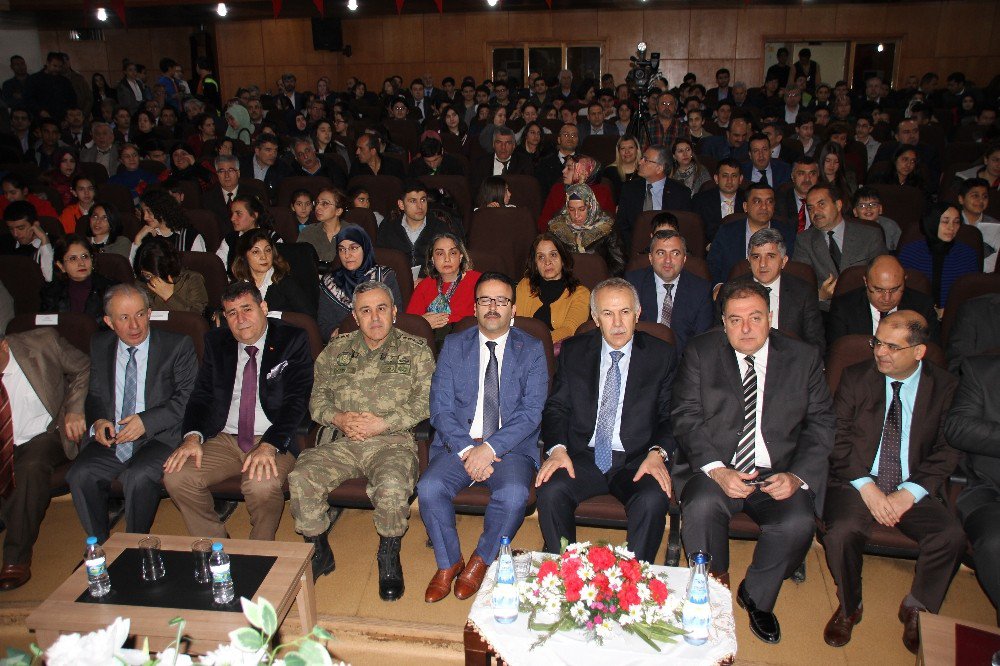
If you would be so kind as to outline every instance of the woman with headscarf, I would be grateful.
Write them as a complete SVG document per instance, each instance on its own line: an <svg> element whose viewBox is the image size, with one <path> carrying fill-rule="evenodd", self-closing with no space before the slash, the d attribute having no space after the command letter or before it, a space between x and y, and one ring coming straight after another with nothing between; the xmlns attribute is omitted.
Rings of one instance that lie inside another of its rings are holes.
<svg viewBox="0 0 1000 666"><path fill-rule="evenodd" d="M602 210L614 212L616 208L614 196L610 188L606 185L600 182L601 164L590 156L582 155L575 158L571 157L566 157L562 175L562 181L554 184L548 194L537 223L539 232L547 231L549 222L564 206L569 186L577 184L588 184Z"/></svg>
<svg viewBox="0 0 1000 666"><path fill-rule="evenodd" d="M185 180L197 183L202 192L206 192L217 184L217 178L213 170L200 163L196 159L184 144L175 144L171 152L171 168L170 175L165 182L174 183Z"/></svg>
<svg viewBox="0 0 1000 666"><path fill-rule="evenodd" d="M614 276L622 275L625 265L624 256L620 240L615 229L614 218L602 210L591 188L585 184L575 184L567 188L565 206L549 223L548 230L577 253L598 254L604 258L610 273Z"/></svg>
<svg viewBox="0 0 1000 666"><path fill-rule="evenodd" d="M963 275L980 271L981 263L975 250L970 246L955 239L961 224L961 214L954 204L938 203L933 205L922 221L923 239L905 244L899 251L898 258L903 267L921 271L931 282L934 301L940 317L946 306L951 287L957 278Z"/></svg>
<svg viewBox="0 0 1000 666"><path fill-rule="evenodd" d="M385 283L392 292L396 307L402 309L404 304L395 273L392 268L376 264L371 239L361 227L354 225L345 225L338 233L335 240L341 265L325 274L321 279L318 313L318 323L321 334L325 340L336 334L339 325L351 312L351 303L354 291L359 284L368 281L377 281Z"/></svg>
<svg viewBox="0 0 1000 666"><path fill-rule="evenodd" d="M240 104L234 104L227 109L226 114L227 128L225 136L231 138L241 141L248 146L250 145L253 132L253 127L247 109Z"/></svg>

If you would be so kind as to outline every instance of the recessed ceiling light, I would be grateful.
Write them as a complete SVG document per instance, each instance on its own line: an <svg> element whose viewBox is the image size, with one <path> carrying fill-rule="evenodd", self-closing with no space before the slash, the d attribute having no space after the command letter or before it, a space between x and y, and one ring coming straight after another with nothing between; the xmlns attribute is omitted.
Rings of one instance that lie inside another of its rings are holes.
<svg viewBox="0 0 1000 666"><path fill-rule="evenodd" d="M228 9L225 3L223 2L218 4L216 10L217 14L221 17L226 17L228 13Z"/></svg>
<svg viewBox="0 0 1000 666"><path fill-rule="evenodd" d="M102 22L106 21L108 17L106 10L102 7L97 9L96 14L98 20Z"/></svg>

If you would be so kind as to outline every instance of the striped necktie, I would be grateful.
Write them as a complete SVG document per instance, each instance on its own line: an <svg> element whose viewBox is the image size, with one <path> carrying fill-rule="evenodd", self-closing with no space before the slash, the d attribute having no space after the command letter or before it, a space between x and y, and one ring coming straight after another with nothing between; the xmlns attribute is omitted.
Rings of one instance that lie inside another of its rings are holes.
<svg viewBox="0 0 1000 666"><path fill-rule="evenodd" d="M744 416L744 424L741 438L732 462L733 466L737 471L749 474L754 470L755 462L756 407L757 403L757 378L754 366L754 359L751 354L744 358L749 368L743 378Z"/></svg>

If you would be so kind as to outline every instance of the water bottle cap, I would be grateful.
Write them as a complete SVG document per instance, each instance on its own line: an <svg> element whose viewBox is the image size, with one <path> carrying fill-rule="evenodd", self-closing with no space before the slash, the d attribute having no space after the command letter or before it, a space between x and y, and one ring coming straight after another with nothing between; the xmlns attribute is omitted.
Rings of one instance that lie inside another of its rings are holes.
<svg viewBox="0 0 1000 666"><path fill-rule="evenodd" d="M694 564L708 564L708 558L706 554L699 552L694 557Z"/></svg>
<svg viewBox="0 0 1000 666"><path fill-rule="evenodd" d="M89 545L93 545L97 544L98 539L94 536L89 536L86 540L86 544Z"/></svg>
<svg viewBox="0 0 1000 666"><path fill-rule="evenodd" d="M501 545L510 545L511 541L510 537L508 536L502 536L501 539Z"/></svg>
<svg viewBox="0 0 1000 666"><path fill-rule="evenodd" d="M217 551L221 551L223 550L223 546L224 545L219 542L215 542L212 546L212 550L213 552Z"/></svg>

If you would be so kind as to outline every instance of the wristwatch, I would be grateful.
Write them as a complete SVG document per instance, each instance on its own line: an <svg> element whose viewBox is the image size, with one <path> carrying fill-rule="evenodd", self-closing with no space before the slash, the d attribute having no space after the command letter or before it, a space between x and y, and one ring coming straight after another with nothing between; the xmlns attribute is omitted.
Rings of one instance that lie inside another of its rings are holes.
<svg viewBox="0 0 1000 666"><path fill-rule="evenodd" d="M649 452L657 452L661 457L664 464L667 464L669 459L668 454L666 450L659 446L653 446L649 448Z"/></svg>

